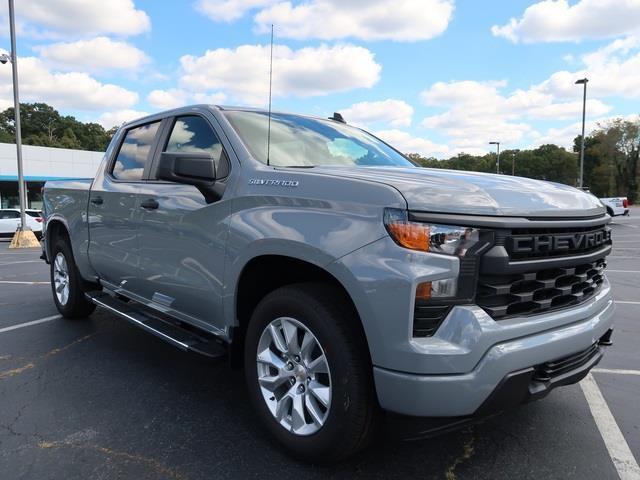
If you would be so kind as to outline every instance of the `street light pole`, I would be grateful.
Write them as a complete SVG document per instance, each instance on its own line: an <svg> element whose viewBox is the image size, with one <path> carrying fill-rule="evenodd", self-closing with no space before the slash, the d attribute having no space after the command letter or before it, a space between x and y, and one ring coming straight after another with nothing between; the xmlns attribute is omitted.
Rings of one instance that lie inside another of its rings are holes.
<svg viewBox="0 0 640 480"><path fill-rule="evenodd" d="M13 83L15 126L15 131L17 155L18 181L19 185L19 198L21 221L21 230L24 230L26 225L25 210L25 195L23 171L21 136L20 109L19 98L17 63L15 26L14 0L8 0L9 8L10 33L11 41L11 58Z"/></svg>
<svg viewBox="0 0 640 480"><path fill-rule="evenodd" d="M21 223L11 243L10 248L14 248L37 247L39 244L35 236L26 223L25 211L26 201L22 156L21 129L18 78L16 41L14 0L8 0L11 44L10 61L12 65L13 95L14 99L15 131L17 155L18 182L19 190L19 200ZM2 60L7 60L5 55Z"/></svg>
<svg viewBox="0 0 640 480"><path fill-rule="evenodd" d="M497 147L497 156L496 173L499 174L500 172L500 142L496 141L492 141L488 143L491 145L496 145Z"/></svg>
<svg viewBox="0 0 640 480"><path fill-rule="evenodd" d="M586 97L588 78L585 78L575 81L575 84L583 84L583 100L582 123L581 145L580 152L580 161L579 184L579 188L583 188L584 157L585 143L585 127L586 105Z"/></svg>

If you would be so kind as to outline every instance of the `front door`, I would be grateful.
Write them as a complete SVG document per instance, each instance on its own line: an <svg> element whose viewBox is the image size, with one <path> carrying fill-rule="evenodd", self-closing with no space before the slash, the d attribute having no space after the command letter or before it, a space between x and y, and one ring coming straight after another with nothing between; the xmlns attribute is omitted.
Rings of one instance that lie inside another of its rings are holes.
<svg viewBox="0 0 640 480"><path fill-rule="evenodd" d="M224 195L219 199L207 201L201 192L193 186L155 180L153 168L149 179L140 194L142 209L142 219L140 229L140 267L143 297L172 312L185 315L193 322L212 331L223 328L222 309L222 288L224 257L231 203ZM163 151L179 153L209 153L216 164L217 182L223 186L229 174L229 162L219 137L205 117L196 114L176 117L167 135Z"/></svg>
<svg viewBox="0 0 640 480"><path fill-rule="evenodd" d="M124 290L136 293L139 274L139 247L138 236L141 213L138 195L149 167L160 125L159 121L131 128L122 134L117 153L106 167L106 171L98 173L91 191L88 212L89 231L90 237L89 256L92 266L102 280Z"/></svg>

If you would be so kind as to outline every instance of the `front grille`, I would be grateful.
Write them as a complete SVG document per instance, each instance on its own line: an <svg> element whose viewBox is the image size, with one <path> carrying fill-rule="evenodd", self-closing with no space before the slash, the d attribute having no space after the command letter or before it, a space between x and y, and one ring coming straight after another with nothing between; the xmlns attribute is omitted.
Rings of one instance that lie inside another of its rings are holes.
<svg viewBox="0 0 640 480"><path fill-rule="evenodd" d="M573 256L594 252L601 248L603 244L610 244L610 228L601 226L596 228L592 227L556 228L535 229L519 228L505 232L501 232L504 239L498 234L498 240L510 250L513 250L513 243L519 240L530 247L534 238L544 241L563 240L565 248L554 250L542 248L537 251L529 251L525 252L509 251L510 260L562 257ZM595 242L596 237L600 242ZM592 238L591 242L586 240Z"/></svg>
<svg viewBox="0 0 640 480"><path fill-rule="evenodd" d="M540 270L533 270L518 274L504 275L480 275L476 299L478 304L496 320L511 316L536 314L581 303L595 294L603 282L603 270L607 266L603 258L592 262L578 265L574 267L551 268Z"/></svg>
<svg viewBox="0 0 640 480"><path fill-rule="evenodd" d="M594 357L598 354L599 348L597 341L588 348L582 351L560 359L544 363L535 368L533 379L538 381L545 382L552 380L566 373L573 371L586 364Z"/></svg>

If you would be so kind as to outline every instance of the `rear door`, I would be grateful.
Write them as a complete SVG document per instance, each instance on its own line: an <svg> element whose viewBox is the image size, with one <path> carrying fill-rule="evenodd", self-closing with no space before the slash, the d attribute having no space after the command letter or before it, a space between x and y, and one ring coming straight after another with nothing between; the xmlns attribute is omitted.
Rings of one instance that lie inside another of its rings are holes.
<svg viewBox="0 0 640 480"><path fill-rule="evenodd" d="M179 116L171 120L162 139L162 149L158 150L157 157L164 151L174 153L209 153L216 164L217 177L216 184L220 187L221 197L207 200L195 186L157 180L152 168L149 180L140 195L141 205L148 205L142 212L142 220L140 230L140 264L143 296L173 313L182 314L194 323L213 331L222 327L222 288L224 257L231 201L226 199L223 192L230 173L230 163L221 139L222 135L214 129L215 119L204 112Z"/></svg>
<svg viewBox="0 0 640 480"><path fill-rule="evenodd" d="M138 196L155 152L156 140L160 130L161 121L156 121L130 128L120 134L119 142L116 152L107 164L105 170L99 173L94 182L90 196L88 214L90 240L89 257L93 267L101 279L118 288L135 293L138 288L139 266L139 248L138 235L141 216Z"/></svg>
<svg viewBox="0 0 640 480"><path fill-rule="evenodd" d="M0 235L6 236L14 234L20 224L20 215L18 211L12 210L0 210Z"/></svg>

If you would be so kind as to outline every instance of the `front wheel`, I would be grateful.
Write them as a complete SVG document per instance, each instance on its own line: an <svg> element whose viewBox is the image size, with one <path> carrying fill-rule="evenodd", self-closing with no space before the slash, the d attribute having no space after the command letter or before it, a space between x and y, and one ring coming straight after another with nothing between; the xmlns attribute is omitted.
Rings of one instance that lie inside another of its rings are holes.
<svg viewBox="0 0 640 480"><path fill-rule="evenodd" d="M96 306L87 300L84 294L86 290L86 283L81 277L77 269L68 241L64 238L58 238L55 242L51 250L52 256L50 267L50 274L53 297L58 311L66 318L74 318L85 317L89 315L95 310Z"/></svg>
<svg viewBox="0 0 640 480"><path fill-rule="evenodd" d="M250 397L263 424L294 456L317 462L330 463L351 455L364 447L372 438L377 412L372 379L372 369L359 321L339 291L327 285L310 283L283 287L267 295L256 307L247 330L245 350L245 371Z"/></svg>

